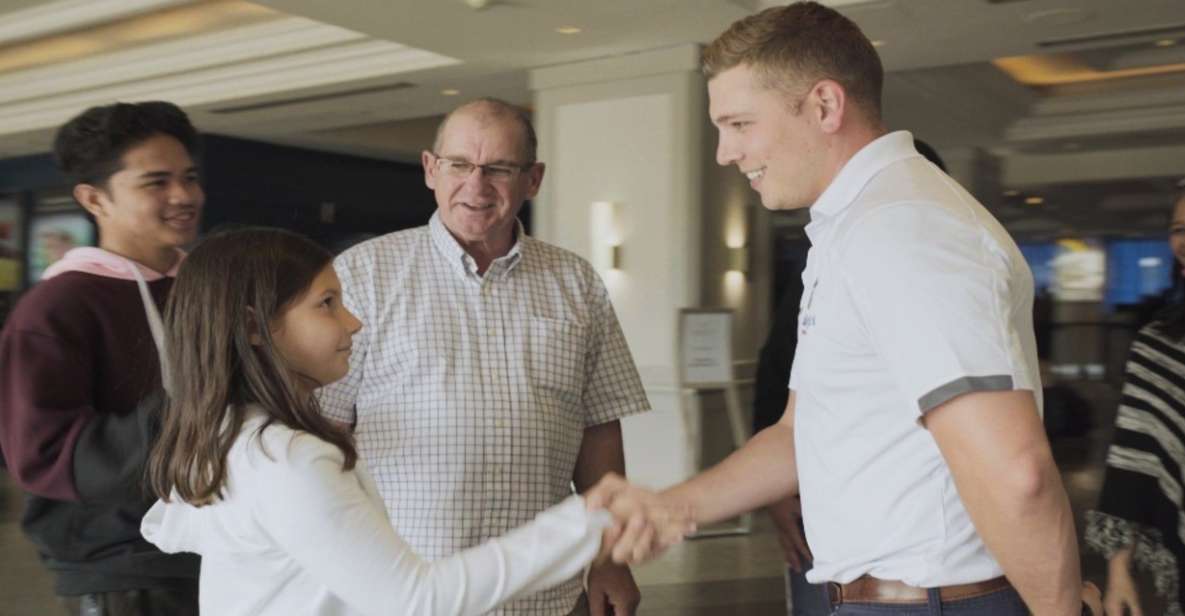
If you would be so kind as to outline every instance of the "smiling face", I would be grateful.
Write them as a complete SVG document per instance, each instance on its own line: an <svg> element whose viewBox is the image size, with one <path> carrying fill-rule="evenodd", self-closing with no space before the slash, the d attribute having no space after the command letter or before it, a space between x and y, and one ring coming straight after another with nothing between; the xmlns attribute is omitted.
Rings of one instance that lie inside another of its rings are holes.
<svg viewBox="0 0 1185 616"><path fill-rule="evenodd" d="M721 166L734 165L749 179L750 186L760 194L763 205L770 210L798 209L812 205L826 186L824 132L809 109L810 103L805 95L796 101L783 91L765 86L751 66L741 64L718 74L709 83L710 117L720 133L716 160Z"/></svg>
<svg viewBox="0 0 1185 616"><path fill-rule="evenodd" d="M424 152L422 156L426 184L434 191L440 217L446 228L464 245L509 244L514 235L516 215L525 201L537 195L543 174L543 165L527 159L524 131L516 120L505 114L488 113L478 105L451 115L442 130L436 152ZM482 165L494 165L526 169L507 178L490 177L484 170L476 169L464 176L439 163L439 159Z"/></svg>
<svg viewBox="0 0 1185 616"><path fill-rule="evenodd" d="M183 246L193 241L198 233L205 196L199 181L196 164L182 143L172 136L156 134L128 149L121 158L121 167L101 186L82 185L80 203L95 216L105 242L109 241L122 246L134 246L143 251L155 251Z"/></svg>
<svg viewBox="0 0 1185 616"><path fill-rule="evenodd" d="M334 268L329 264L318 274L305 292L290 302L282 314L272 323L272 336L276 349L296 376L300 382L312 382L310 389L330 384L342 378L348 373L353 336L363 325L341 302L341 285Z"/></svg>

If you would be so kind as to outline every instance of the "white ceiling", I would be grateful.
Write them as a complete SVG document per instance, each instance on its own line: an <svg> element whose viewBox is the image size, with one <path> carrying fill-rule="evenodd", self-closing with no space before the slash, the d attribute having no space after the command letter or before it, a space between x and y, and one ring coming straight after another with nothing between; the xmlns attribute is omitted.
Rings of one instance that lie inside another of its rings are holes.
<svg viewBox="0 0 1185 616"><path fill-rule="evenodd" d="M85 106L123 99L165 98L185 105L202 129L275 142L409 161L430 141L435 118L464 98L491 95L529 104L528 69L710 40L736 19L775 3L769 0L489 0L485 10L473 10L462 0L259 0L260 4L288 15L281 19L0 75L0 157L47 151L52 128ZM1000 169L995 187L1013 186L1050 195L1050 203L1074 201L1069 217L1100 211L1103 201L1126 203L1115 194L1148 194L1147 177L1160 192L1171 189L1170 177L1185 173L1185 73L1069 87L1036 89L1020 86L990 63L994 58L1043 53L1076 53L1093 64L1111 67L1126 62L1185 62L1185 0L830 0L877 41L888 73L885 91L886 119L892 128L909 128L947 154L973 148L992 152ZM181 0L0 0L0 44L119 18L138 11L185 3ZM1168 36L1182 41L1171 48L1154 48L1151 42ZM559 26L579 26L579 35L557 34ZM268 107L231 113L218 111L263 104ZM1145 161L1144 165L1114 164L1111 159ZM1091 191L1063 189L1061 185L1090 185ZM441 94L450 87L461 91L460 97Z"/></svg>

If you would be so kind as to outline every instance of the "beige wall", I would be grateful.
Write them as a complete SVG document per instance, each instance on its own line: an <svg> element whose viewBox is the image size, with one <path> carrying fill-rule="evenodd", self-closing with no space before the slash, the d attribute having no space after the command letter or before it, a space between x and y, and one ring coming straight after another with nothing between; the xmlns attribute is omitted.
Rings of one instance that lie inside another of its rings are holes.
<svg viewBox="0 0 1185 616"><path fill-rule="evenodd" d="M591 256L590 209L593 202L608 201L615 203L622 258L621 269L602 272L654 410L624 422L628 471L635 480L654 486L670 485L701 468L703 452L719 440L729 441L728 431L702 429L719 419L718 397L685 396L676 386L675 348L679 308L726 305L738 309L735 349L737 359L752 360L765 332L769 300L768 229L756 230L765 215L754 210L747 186L736 170L723 171L714 164L715 133L707 120L706 86L698 68L698 47L687 46L533 71L531 77L541 157L549 166L534 212L536 236L587 257ZM753 264L747 277L725 273L728 257L724 229L748 242Z"/></svg>

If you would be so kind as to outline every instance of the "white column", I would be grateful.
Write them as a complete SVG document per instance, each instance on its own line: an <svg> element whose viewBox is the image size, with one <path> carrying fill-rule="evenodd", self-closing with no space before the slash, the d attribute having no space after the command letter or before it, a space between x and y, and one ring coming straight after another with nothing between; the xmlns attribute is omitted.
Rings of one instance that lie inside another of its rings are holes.
<svg viewBox="0 0 1185 616"><path fill-rule="evenodd" d="M658 488L678 481L697 471L703 439L699 397L691 396L684 412L676 386L675 350L678 309L685 307L730 305L738 310L737 358L754 358L766 325L768 309L768 240L752 228L764 216L752 214L754 201L738 172L719 169L714 162L715 132L707 121L706 85L699 71L699 46L691 45L534 70L530 75L541 160L548 164L544 184L533 211L535 236L593 260L595 238L590 230L597 202L611 202L615 220L606 242L619 243L620 269L601 271L655 410L624 422L628 471L634 479ZM725 241L749 248L749 274L724 275L729 263Z"/></svg>

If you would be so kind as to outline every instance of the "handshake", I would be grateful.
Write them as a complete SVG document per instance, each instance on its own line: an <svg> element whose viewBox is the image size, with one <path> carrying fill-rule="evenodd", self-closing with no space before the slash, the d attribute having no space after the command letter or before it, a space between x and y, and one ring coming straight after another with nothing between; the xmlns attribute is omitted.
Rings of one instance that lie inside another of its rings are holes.
<svg viewBox="0 0 1185 616"><path fill-rule="evenodd" d="M633 565L643 563L660 555L670 546L680 542L696 529L690 507L645 489L632 485L619 475L610 472L584 494L586 505L589 510L604 509L613 515L614 525L604 530L600 551L595 562L611 560L616 563Z"/></svg>

